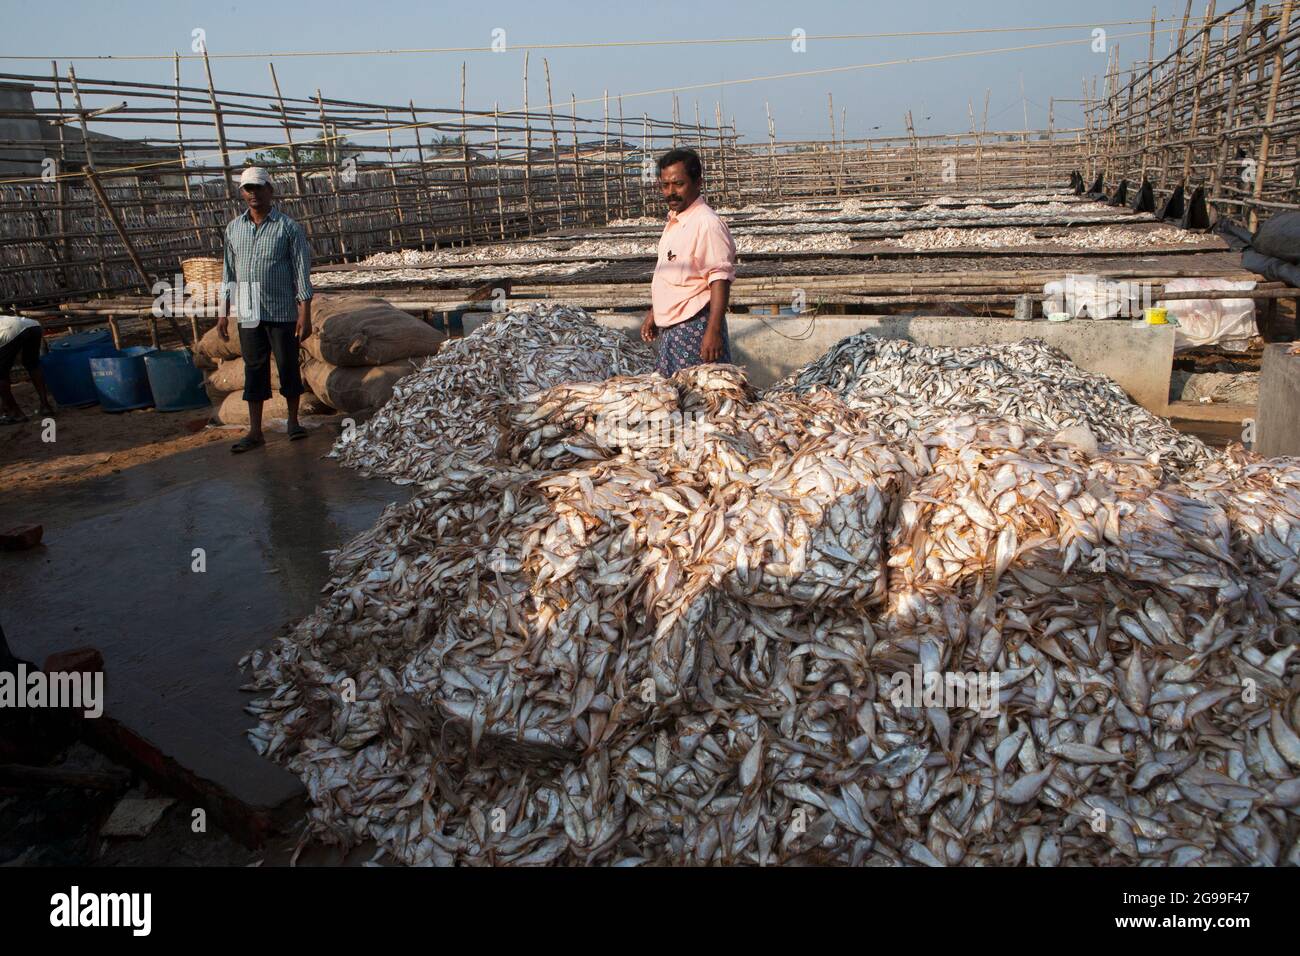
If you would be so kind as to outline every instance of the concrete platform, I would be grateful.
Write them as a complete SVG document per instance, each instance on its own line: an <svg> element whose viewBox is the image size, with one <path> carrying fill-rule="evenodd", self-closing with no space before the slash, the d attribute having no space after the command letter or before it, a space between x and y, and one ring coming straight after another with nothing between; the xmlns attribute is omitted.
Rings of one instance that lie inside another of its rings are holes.
<svg viewBox="0 0 1300 956"><path fill-rule="evenodd" d="M961 346L1016 342L1026 338L1039 338L1060 349L1082 368L1108 376L1120 385L1136 403L1162 415L1168 403L1174 348L1173 326L1135 326L1127 321L1099 321L1079 320L1061 323L966 317L821 316L814 319L785 316L729 315L727 319L734 360L747 368L751 383L762 389L818 358L842 338L866 331L887 338L903 338L925 345ZM639 336L640 316L623 313L601 313L594 316L600 324ZM467 313L463 320L466 335L488 318L490 313Z"/></svg>
<svg viewBox="0 0 1300 956"><path fill-rule="evenodd" d="M1250 449L1250 443L1246 440L1252 436L1248 425L1257 419L1257 405L1170 401L1166 414L1173 426L1182 432L1194 435L1212 446L1222 447L1234 442L1242 442Z"/></svg>
<svg viewBox="0 0 1300 956"><path fill-rule="evenodd" d="M89 644L102 650L105 660L105 716L88 722L94 744L135 765L196 805L202 805L238 838L255 843L303 792L297 778L257 755L243 735L254 721L243 709L251 696L238 689L248 678L235 666L239 658L315 607L328 573L328 551L372 524L387 503L406 499L410 493L382 479L366 480L321 458L330 448L336 430L323 428L295 444L272 432L262 450L234 457L221 442L56 492L0 502L0 526L20 519L45 525L43 544L27 552L0 553L0 579L4 580L3 627L15 655L39 663L51 652ZM206 572L191 571L194 548L205 549Z"/></svg>

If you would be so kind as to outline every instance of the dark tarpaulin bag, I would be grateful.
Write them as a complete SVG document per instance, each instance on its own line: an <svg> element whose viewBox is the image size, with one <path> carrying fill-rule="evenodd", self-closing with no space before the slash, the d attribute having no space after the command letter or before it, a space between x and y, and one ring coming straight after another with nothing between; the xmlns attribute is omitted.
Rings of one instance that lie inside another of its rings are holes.
<svg viewBox="0 0 1300 956"><path fill-rule="evenodd" d="M1284 282L1293 287L1300 288L1300 265L1285 261L1275 257L1265 255L1253 250L1247 250L1243 253L1242 260L1243 267L1262 276L1271 281L1279 281Z"/></svg>
<svg viewBox="0 0 1300 956"><path fill-rule="evenodd" d="M1300 212L1284 212L1270 218L1258 228L1252 241L1252 248L1260 254L1294 264L1300 264Z"/></svg>

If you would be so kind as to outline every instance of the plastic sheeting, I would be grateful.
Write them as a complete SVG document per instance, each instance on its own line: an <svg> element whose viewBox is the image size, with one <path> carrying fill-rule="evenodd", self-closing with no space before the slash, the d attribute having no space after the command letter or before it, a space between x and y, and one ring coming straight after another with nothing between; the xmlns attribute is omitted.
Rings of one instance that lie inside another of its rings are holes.
<svg viewBox="0 0 1300 956"><path fill-rule="evenodd" d="M1157 301L1156 306L1167 308L1169 320L1176 322L1175 352L1207 345L1214 345L1229 351L1245 351L1250 338L1258 334L1255 318L1255 306L1252 298L1236 299L1186 299ZM1255 288L1257 282L1204 278L1179 278L1165 284L1165 292L1220 291L1249 291Z"/></svg>
<svg viewBox="0 0 1300 956"><path fill-rule="evenodd" d="M1108 280L1094 274L1070 275L1063 281L1048 282L1044 286L1044 313L1067 312L1073 318L1087 317L1094 319L1129 318L1141 317L1140 288L1136 282Z"/></svg>

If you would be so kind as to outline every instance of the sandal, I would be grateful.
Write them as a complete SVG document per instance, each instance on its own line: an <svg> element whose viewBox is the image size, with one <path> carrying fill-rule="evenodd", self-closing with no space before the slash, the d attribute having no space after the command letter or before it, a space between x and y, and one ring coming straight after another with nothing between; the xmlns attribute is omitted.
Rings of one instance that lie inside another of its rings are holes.
<svg viewBox="0 0 1300 956"><path fill-rule="evenodd" d="M237 454L245 452L264 445L264 438L258 438L256 439L246 436L231 446L231 452Z"/></svg>
<svg viewBox="0 0 1300 956"><path fill-rule="evenodd" d="M288 430L288 439L291 441L302 439L307 437L308 433L304 427L299 424Z"/></svg>

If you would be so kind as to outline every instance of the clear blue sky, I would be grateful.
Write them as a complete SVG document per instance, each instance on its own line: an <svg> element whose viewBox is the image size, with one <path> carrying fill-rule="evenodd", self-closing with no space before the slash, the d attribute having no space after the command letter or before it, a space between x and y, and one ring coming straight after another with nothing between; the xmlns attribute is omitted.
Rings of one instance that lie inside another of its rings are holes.
<svg viewBox="0 0 1300 956"><path fill-rule="evenodd" d="M810 35L1083 24L1067 30L878 39L808 40L806 53L794 53L788 42L533 51L530 69L530 106L545 102L541 57L549 58L557 105L575 92L579 99L696 84L715 84L680 94L683 118L693 118L697 98L703 117L712 118L716 100L748 139L766 139L764 101L770 101L780 139L826 137L829 130L827 92L833 93L837 123L845 106L849 137L902 133L904 112L912 109L918 133L968 130L967 99L981 115L985 91L990 89L989 128L1019 129L1024 125L1020 88L1022 75L1031 127L1045 127L1049 97L1079 98L1082 78L1104 73L1107 54L1094 52L1089 43L719 87L718 81L914 57L1067 40L1090 41L1094 24L1150 18L1152 3L1099 0L1083 5L1024 0L938 0L934 2L806 2L669 0L644 4L562 2L441 3L320 0L311 3L107 2L76 0L44 4L0 0L0 54L57 57L65 73L69 56L189 53L193 29L202 27L211 53L465 46L488 46L494 28L504 29L507 44L788 35L797 27ZM375 102L457 106L461 61L468 62L468 105L473 108L521 106L523 52L509 48L506 53L416 54L395 56L276 58L276 67L285 95L311 96L318 86L326 96ZM80 76L171 83L171 62L74 61ZM213 61L217 86L256 92L271 90L266 59ZM1147 55L1147 26L1106 26L1110 43L1119 43L1122 65ZM1157 25L1157 60L1167 52L1185 0L1156 0L1158 16L1176 21ZM626 115L671 116L669 94L624 99ZM49 62L0 60L0 72L48 73ZM1078 104L1058 105L1057 127L1080 122ZM194 85L204 82L200 62L182 63L182 82ZM1204 0L1194 0L1193 17L1204 13ZM579 110L600 116L599 102Z"/></svg>

